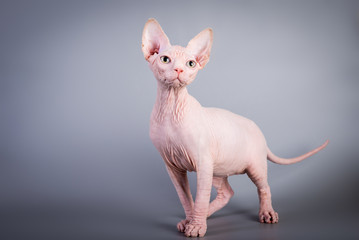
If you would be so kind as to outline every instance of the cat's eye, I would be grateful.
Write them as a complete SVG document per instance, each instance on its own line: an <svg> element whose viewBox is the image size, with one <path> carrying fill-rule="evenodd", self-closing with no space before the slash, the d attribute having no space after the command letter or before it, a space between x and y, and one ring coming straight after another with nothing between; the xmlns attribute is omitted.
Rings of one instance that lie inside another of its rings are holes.
<svg viewBox="0 0 359 240"><path fill-rule="evenodd" d="M163 55L165 56L161 56L160 58L161 62L162 62L167 64L171 62L171 59L167 56Z"/></svg>
<svg viewBox="0 0 359 240"><path fill-rule="evenodd" d="M196 62L194 60L191 60L187 61L186 65L191 68L194 68L196 66Z"/></svg>

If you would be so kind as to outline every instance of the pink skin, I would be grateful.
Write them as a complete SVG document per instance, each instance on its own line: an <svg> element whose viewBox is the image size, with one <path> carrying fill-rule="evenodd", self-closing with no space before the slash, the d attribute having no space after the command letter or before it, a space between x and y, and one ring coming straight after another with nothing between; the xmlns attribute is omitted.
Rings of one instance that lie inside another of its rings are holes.
<svg viewBox="0 0 359 240"><path fill-rule="evenodd" d="M187 47L172 46L156 19L149 19L144 28L142 40L142 49L145 57L158 82L156 102L153 109L150 122L150 138L165 162L169 175L175 187L187 218L177 223L177 229L189 237L205 236L207 228L207 218L215 212L225 206L234 193L227 180L228 176L246 173L257 187L260 204L259 215L259 221L263 223L277 223L279 219L272 206L270 188L267 181L267 159L279 164L291 164L302 160L314 154L324 148L328 144L328 140L321 146L297 158L285 159L275 156L268 148L264 136L255 123L250 120L225 110L214 108L205 108L194 98L188 94L186 86L194 80L199 69L203 68L208 63L213 38L211 29L205 29L189 42ZM187 171L197 171L197 191L194 203L191 194L187 177ZM216 198L210 204L210 196L212 184L218 192ZM191 65L189 61L195 62L195 66Z"/></svg>

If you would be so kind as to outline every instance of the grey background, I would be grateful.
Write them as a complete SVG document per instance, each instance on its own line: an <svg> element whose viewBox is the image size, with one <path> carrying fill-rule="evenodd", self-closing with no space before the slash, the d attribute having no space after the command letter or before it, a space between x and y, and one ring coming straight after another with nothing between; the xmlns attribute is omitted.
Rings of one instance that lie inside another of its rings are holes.
<svg viewBox="0 0 359 240"><path fill-rule="evenodd" d="M280 224L266 225L257 222L258 202L255 187L246 176L235 176L229 179L235 194L228 206L208 220L208 231L205 239L359 239L358 222L358 149L359 29L359 1L332 1L116 1L0 1L0 239L184 239L183 235L176 232L175 224L185 215L161 159L148 137L149 119L156 93L156 82L143 57L140 47L143 27L148 18L156 17L173 44L186 45L189 40L207 26L214 29L214 42L210 61L188 90L205 106L221 107L252 119L261 127L273 152L284 157L296 156L318 146L328 138L332 141L325 150L305 161L291 166L269 165L269 180L272 190L274 208L280 213ZM193 193L195 193L195 174L190 174Z"/></svg>

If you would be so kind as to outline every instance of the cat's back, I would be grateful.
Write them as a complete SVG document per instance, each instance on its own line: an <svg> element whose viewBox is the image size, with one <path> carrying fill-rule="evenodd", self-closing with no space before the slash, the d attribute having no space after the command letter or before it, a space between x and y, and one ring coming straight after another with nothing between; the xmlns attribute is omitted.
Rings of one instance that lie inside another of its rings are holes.
<svg viewBox="0 0 359 240"><path fill-rule="evenodd" d="M224 141L232 141L236 142L241 140L244 141L256 141L265 142L264 136L258 126L251 120L247 118L224 109L216 108L204 108L207 115L206 118L209 119L209 123L211 127L213 132L217 139L227 139Z"/></svg>
<svg viewBox="0 0 359 240"><path fill-rule="evenodd" d="M217 121L222 123L231 124L251 125L255 124L253 121L247 118L240 115L234 113L230 111L225 109L217 108L209 107L211 108L205 108L205 112L207 113L209 118L213 119L213 121L217 122Z"/></svg>

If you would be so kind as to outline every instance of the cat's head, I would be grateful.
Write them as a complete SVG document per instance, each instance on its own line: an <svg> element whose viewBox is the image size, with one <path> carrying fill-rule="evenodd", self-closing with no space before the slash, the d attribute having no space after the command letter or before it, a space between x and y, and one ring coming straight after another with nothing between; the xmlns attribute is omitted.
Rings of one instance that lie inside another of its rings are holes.
<svg viewBox="0 0 359 240"><path fill-rule="evenodd" d="M199 69L203 68L209 60L213 37L212 29L208 28L204 30L191 40L186 47L176 46L171 46L168 38L157 21L154 19L149 19L144 28L142 38L142 50L145 58L149 63L149 65L159 83L163 84L170 87L182 87L188 85L194 80Z"/></svg>

